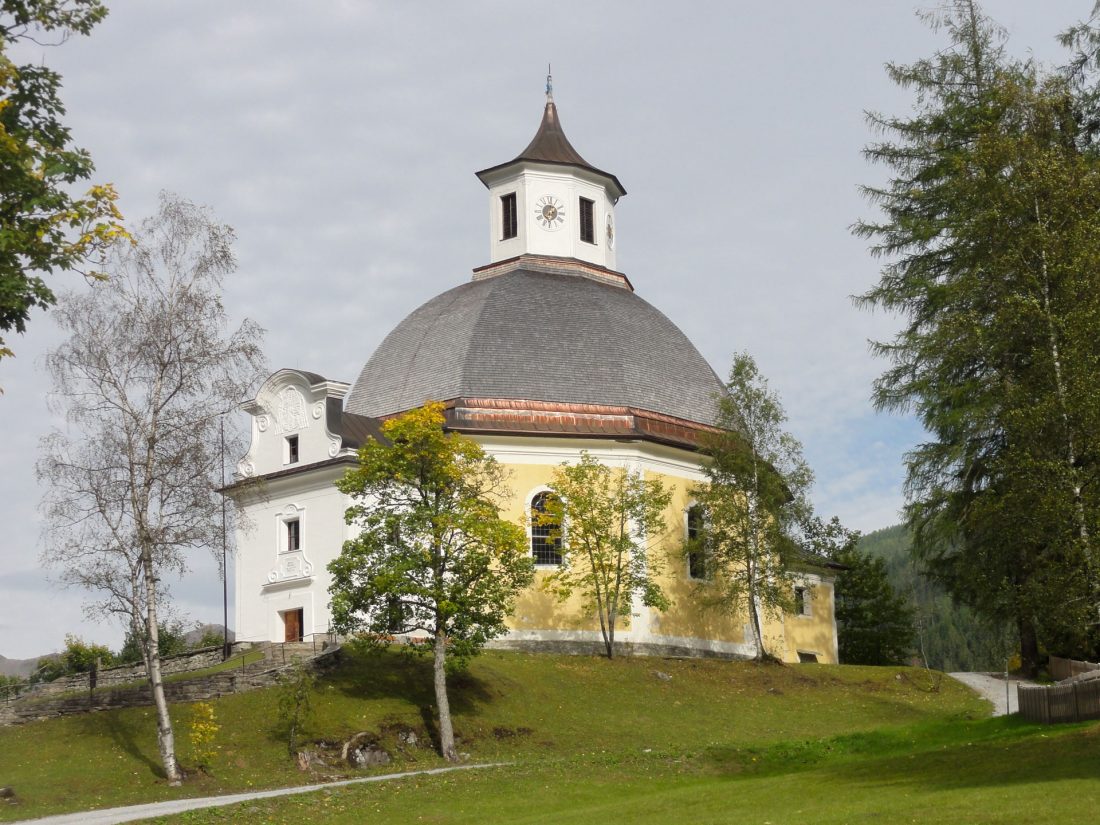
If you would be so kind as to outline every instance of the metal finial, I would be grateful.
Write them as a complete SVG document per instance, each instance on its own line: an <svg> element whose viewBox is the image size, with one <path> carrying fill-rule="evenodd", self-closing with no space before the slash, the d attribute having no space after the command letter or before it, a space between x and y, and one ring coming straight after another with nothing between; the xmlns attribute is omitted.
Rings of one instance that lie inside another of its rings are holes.
<svg viewBox="0 0 1100 825"><path fill-rule="evenodd" d="M547 102L553 102L553 90L552 81L551 66L548 62L548 72L546 82L546 92Z"/></svg>

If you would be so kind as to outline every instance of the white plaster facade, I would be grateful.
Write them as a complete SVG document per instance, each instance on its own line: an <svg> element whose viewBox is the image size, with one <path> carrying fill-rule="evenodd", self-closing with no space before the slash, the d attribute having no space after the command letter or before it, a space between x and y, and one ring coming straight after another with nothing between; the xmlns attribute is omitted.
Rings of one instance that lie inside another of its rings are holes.
<svg viewBox="0 0 1100 825"><path fill-rule="evenodd" d="M330 631L328 566L354 532L343 517L351 501L333 485L356 461L355 448L378 428L378 420L346 414L342 406L350 385L303 371L284 369L271 376L244 409L251 417L251 447L239 463L234 491L246 514L237 536L235 609L237 639L249 641L284 641L289 627L307 637ZM700 583L689 578L686 559L676 553L693 486L703 481L699 454L689 446L673 446L657 437L602 437L603 430L581 437L476 432L472 436L512 474L512 494L502 515L522 523L534 493L546 488L554 467L577 458L583 450L610 467L656 476L678 491L666 518L670 533L662 542L668 557L666 581L678 606L662 614L635 600L627 625L616 630L617 641L654 650L748 656L756 651L743 616L706 617L696 602ZM478 173L488 190L491 263L529 256L579 260L613 273L587 272L584 277L616 277L614 206L625 192L616 178L586 165L519 159ZM576 604L560 607L537 584L519 597L509 633L497 646L530 643L599 645L599 626ZM836 637L831 575L809 571L804 579L823 609L810 620L785 616L765 629L768 647L795 661L805 651L836 662ZM593 203L595 233L591 243L581 239L577 208L582 197ZM501 198L516 194L516 237L504 239ZM572 152L558 126L551 100L539 134L558 129L560 138L545 154ZM543 205L553 203L556 219L548 227ZM601 419L629 419L633 413L622 409Z"/></svg>
<svg viewBox="0 0 1100 825"><path fill-rule="evenodd" d="M578 259L611 270L616 270L616 240L617 226L614 222L615 189L609 190L606 179L590 171L530 162L522 162L483 176L489 191L490 261L494 263L526 254ZM516 194L518 225L516 238L504 239L501 198L512 193ZM594 240L590 243L580 239L579 206L581 197L592 201L594 206ZM547 228L540 217L546 199L554 199L562 221Z"/></svg>

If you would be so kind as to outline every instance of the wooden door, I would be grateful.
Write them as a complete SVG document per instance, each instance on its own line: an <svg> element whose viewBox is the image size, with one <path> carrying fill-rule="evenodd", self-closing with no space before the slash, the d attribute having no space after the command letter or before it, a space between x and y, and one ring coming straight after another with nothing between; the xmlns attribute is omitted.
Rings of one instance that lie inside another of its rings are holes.
<svg viewBox="0 0 1100 825"><path fill-rule="evenodd" d="M285 637L284 642L298 642L302 641L303 616L303 609L297 609L284 612Z"/></svg>

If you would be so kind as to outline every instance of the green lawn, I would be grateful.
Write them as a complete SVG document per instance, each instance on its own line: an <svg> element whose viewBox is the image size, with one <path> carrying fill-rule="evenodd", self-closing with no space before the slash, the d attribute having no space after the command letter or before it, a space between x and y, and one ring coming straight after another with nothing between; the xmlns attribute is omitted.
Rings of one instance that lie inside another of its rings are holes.
<svg viewBox="0 0 1100 825"><path fill-rule="evenodd" d="M491 653L474 660L469 673L455 678L453 700L460 749L474 761L511 761L509 767L376 784L184 815L180 821L362 822L365 810L385 822L589 822L610 816L625 822L821 822L865 821L1026 822L1033 811L1051 822L1049 805L1058 800L1058 822L1084 821L1088 799L1100 796L1100 742L1093 728L1040 728L1009 720L989 720L986 705L949 678L931 692L925 673L903 668L760 665L719 661L597 658ZM157 768L152 709L119 711L0 729L0 785L12 785L22 802L0 809L0 819L28 818L62 811L314 782L322 778L296 770L279 735L272 691L257 691L216 701L220 749L209 776L195 771L182 789L166 788ZM379 658L354 658L319 685L309 738L340 741L359 731L373 731L395 755L395 762L377 773L440 765L430 749L399 749L395 732L413 728L423 741L431 737L429 663L392 654ZM181 760L190 767L186 706L175 709Z"/></svg>

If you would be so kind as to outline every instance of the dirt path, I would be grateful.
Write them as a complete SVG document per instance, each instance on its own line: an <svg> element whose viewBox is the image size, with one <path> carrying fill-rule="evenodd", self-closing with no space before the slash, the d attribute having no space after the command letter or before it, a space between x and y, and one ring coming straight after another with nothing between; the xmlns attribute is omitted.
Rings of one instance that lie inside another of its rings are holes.
<svg viewBox="0 0 1100 825"><path fill-rule="evenodd" d="M997 678L987 673L967 672L949 673L949 675L971 688L993 704L993 716L998 716L1015 713L1018 709L1016 688L1018 684L1034 684L1028 680L1009 679L1008 695L1006 703L1006 684L1003 678Z"/></svg>
<svg viewBox="0 0 1100 825"><path fill-rule="evenodd" d="M310 792L330 788L416 776L497 767L508 763L492 763L447 767L366 777L312 785L218 796L183 799L51 816L32 820L22 820L10 824L33 823L37 825L111 825L159 816L165 816L203 808L226 806L241 802Z"/></svg>

